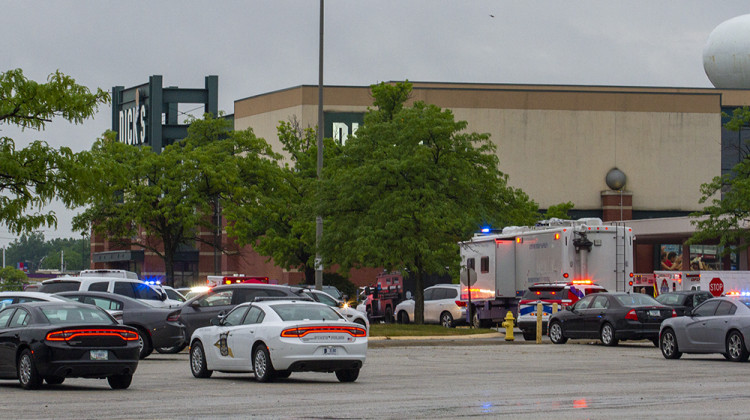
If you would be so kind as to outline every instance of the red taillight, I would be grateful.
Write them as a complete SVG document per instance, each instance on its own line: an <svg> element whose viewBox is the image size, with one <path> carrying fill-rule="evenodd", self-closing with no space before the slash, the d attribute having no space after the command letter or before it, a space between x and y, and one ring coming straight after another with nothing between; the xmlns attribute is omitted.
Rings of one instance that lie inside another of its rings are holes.
<svg viewBox="0 0 750 420"><path fill-rule="evenodd" d="M328 326L312 326L308 327L302 327L285 329L281 333L280 337L297 338L301 338L309 334L320 333L347 333L355 337L364 337L368 334L365 329L360 327Z"/></svg>
<svg viewBox="0 0 750 420"><path fill-rule="evenodd" d="M461 307L465 307L467 303L465 301L457 300L455 302L457 306Z"/></svg>
<svg viewBox="0 0 750 420"><path fill-rule="evenodd" d="M166 320L169 322L177 322L179 319L180 311L176 311L169 314Z"/></svg>
<svg viewBox="0 0 750 420"><path fill-rule="evenodd" d="M108 336L116 336L122 338L123 340L130 341L138 340L138 334L132 331L117 329L73 329L71 330L63 330L51 332L46 335L45 339L49 341L67 341L77 337Z"/></svg>
<svg viewBox="0 0 750 420"><path fill-rule="evenodd" d="M626 314L625 319L638 321L638 318L635 310L633 309L632 309Z"/></svg>
<svg viewBox="0 0 750 420"><path fill-rule="evenodd" d="M672 317L677 317L677 314L675 310L673 308L672 313Z"/></svg>

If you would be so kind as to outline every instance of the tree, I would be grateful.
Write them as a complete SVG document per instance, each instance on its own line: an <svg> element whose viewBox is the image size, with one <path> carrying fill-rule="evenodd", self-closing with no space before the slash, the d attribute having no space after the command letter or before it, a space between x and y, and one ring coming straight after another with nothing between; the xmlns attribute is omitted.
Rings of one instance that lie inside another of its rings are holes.
<svg viewBox="0 0 750 420"><path fill-rule="evenodd" d="M299 269L305 273L306 284L314 284L315 232L315 205L317 181L317 131L310 127L302 129L295 118L287 122L281 121L277 127L279 139L289 156L289 160L278 173L280 175L273 191L261 197L259 206L248 206L247 203L239 202L223 213L233 222L227 228L229 233L241 244L253 244L253 249L261 255L271 257L276 265L289 269ZM334 157L340 147L331 139L325 139L324 148L325 160Z"/></svg>
<svg viewBox="0 0 750 420"><path fill-rule="evenodd" d="M715 177L709 182L701 185L700 189L701 195L700 204L707 204L704 208L690 215L699 219L690 222L696 227L696 231L686 243L691 244L718 240L725 256L729 252L747 249L750 244L750 232L748 228L750 221L750 155L740 152L741 160L729 173ZM738 131L750 123L750 108L744 107L735 110L731 119L725 126L730 130Z"/></svg>
<svg viewBox="0 0 750 420"><path fill-rule="evenodd" d="M12 267L1 267L0 272L0 291L19 291L23 290L23 284L27 279L27 275L22 271Z"/></svg>
<svg viewBox="0 0 750 420"><path fill-rule="evenodd" d="M167 146L158 155L148 147L136 147L117 142L111 132L95 143L87 159L99 182L90 188L91 192L87 199L89 207L74 219L74 228L86 231L89 227L124 247L137 247L154 252L164 261L167 283L174 285L174 257L180 250L194 247L198 241L220 248L213 235L204 238L200 231L216 232L217 227L215 213L217 203L243 202L252 205L254 197L269 190L266 181L273 176L276 156L264 140L256 137L251 130L233 131L231 121L206 115L205 120L193 120L188 130L188 138Z"/></svg>
<svg viewBox="0 0 750 420"><path fill-rule="evenodd" d="M543 217L545 219L557 218L560 219L570 219L568 212L574 208L574 203L570 202L560 203L549 206Z"/></svg>
<svg viewBox="0 0 750 420"><path fill-rule="evenodd" d="M6 252L6 260L9 264L14 266L18 263L29 263L28 269L32 272L38 270L43 259L49 253L50 247L46 241L44 235L40 232L31 232L27 234L23 234L17 239L10 243Z"/></svg>
<svg viewBox="0 0 750 420"><path fill-rule="evenodd" d="M499 170L495 147L487 135L466 131L467 122L455 120L451 111L418 101L408 108L405 104L411 90L411 83L372 85L375 109L370 109L356 135L348 140L339 156L328 161L324 171L321 193L321 211L324 216L324 232L321 251L327 262L340 264L343 269L362 266L391 268L402 267L416 278L415 309L415 322L423 323L423 293L424 277L431 274L457 273L460 262L458 242L467 239L483 225L501 226L534 223L538 217L538 206L521 191L507 186L507 175Z"/></svg>
<svg viewBox="0 0 750 420"><path fill-rule="evenodd" d="M8 137L0 137L0 224L4 224L13 233L27 232L43 226L56 227L57 219L53 211L42 212L43 207L55 199L60 199L65 206L73 207L83 202L81 183L88 175L76 154L66 147L55 149L42 141L36 141L22 149L17 149L14 140ZM42 130L55 116L77 124L94 115L99 105L109 103L109 94L99 89L93 94L88 88L76 84L74 79L59 72L49 75L47 83L40 83L25 78L20 68L0 74L0 124L10 124L25 129Z"/></svg>

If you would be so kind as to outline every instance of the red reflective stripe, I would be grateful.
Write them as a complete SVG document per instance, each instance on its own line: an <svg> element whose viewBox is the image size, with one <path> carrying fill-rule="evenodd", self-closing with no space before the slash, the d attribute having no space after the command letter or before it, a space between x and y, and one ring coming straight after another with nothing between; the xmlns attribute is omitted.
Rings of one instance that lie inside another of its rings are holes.
<svg viewBox="0 0 750 420"><path fill-rule="evenodd" d="M138 334L134 332L126 330L112 329L79 329L75 330L63 330L51 332L46 335L45 339L49 341L66 341L76 337L87 336L116 336L122 338L123 340L130 341L138 340Z"/></svg>
<svg viewBox="0 0 750 420"><path fill-rule="evenodd" d="M310 327L303 327L286 329L281 332L281 337L295 337L293 338L303 337L309 334L318 333L347 333L355 337L362 337L366 336L366 330L358 327L344 327L312 326Z"/></svg>

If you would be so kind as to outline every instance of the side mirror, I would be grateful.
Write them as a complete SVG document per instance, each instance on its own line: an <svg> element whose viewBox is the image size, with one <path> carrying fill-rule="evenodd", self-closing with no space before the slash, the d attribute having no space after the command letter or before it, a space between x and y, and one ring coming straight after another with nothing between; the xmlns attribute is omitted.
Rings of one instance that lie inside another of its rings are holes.
<svg viewBox="0 0 750 420"><path fill-rule="evenodd" d="M405 295L406 299L408 300L412 299L412 295L411 291L407 291Z"/></svg>
<svg viewBox="0 0 750 420"><path fill-rule="evenodd" d="M196 308L200 307L200 304L198 300L197 299L192 301L191 302L189 306Z"/></svg>

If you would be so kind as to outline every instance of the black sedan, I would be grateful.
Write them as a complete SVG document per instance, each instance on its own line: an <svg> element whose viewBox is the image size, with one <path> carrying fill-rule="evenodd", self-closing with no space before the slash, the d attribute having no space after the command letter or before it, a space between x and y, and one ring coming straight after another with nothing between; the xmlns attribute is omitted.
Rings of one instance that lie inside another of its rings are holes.
<svg viewBox="0 0 750 420"><path fill-rule="evenodd" d="M604 345L615 346L621 340L635 340L648 339L658 346L659 330L662 321L677 315L672 308L662 305L653 298L647 295L638 293L631 294L621 293L598 293L589 295L578 301L575 305L555 314L550 317L548 330L551 341L556 344L563 344L570 338L599 338Z"/></svg>
<svg viewBox="0 0 750 420"><path fill-rule="evenodd" d="M137 329L139 333L140 357L142 359L150 355L155 348L174 348L179 351L186 346L185 328L178 320L180 310L173 308L155 307L141 301L121 295L104 292L78 291L56 293L56 295L76 301L97 306L107 311L117 310L122 312L122 323Z"/></svg>
<svg viewBox="0 0 750 420"><path fill-rule="evenodd" d="M31 302L11 305L0 311L0 379L18 379L24 389L38 389L43 380L52 385L60 384L68 377L107 378L112 389L125 389L130 385L139 360L138 333L135 329L118 324L107 312L99 308L79 303L47 302Z"/></svg>
<svg viewBox="0 0 750 420"><path fill-rule="evenodd" d="M706 300L713 298L713 296L710 292L706 291L692 290L694 291L677 291L664 293L656 297L657 301L664 305L672 307L676 312L677 316L682 316L686 314Z"/></svg>

